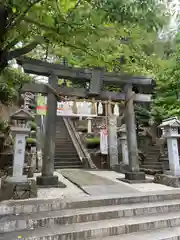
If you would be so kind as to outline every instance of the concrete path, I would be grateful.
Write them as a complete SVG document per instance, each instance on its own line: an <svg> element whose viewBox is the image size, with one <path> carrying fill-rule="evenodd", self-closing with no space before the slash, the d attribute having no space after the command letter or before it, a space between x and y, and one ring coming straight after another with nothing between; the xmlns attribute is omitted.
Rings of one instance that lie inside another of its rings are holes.
<svg viewBox="0 0 180 240"><path fill-rule="evenodd" d="M61 169L63 170L58 170L63 176L76 185L88 194L90 195L94 195L98 196L98 195L126 193L135 192L139 191L138 190L133 188L131 185L124 183L120 181L114 181L113 179L107 178L104 176L99 176L98 174L94 174L90 171L88 171L80 169Z"/></svg>
<svg viewBox="0 0 180 240"><path fill-rule="evenodd" d="M127 187L131 187L136 190L139 191L143 192L156 191L162 191L175 189L175 188L167 186L161 184L151 183L140 183L132 184L124 183ZM92 174L107 178L115 182L119 182L120 181L116 179L118 178L124 178L124 174L119 173L112 171L96 171L90 170L89 172ZM147 174L146 178L148 179L152 179L153 181L154 177L152 176L148 176Z"/></svg>

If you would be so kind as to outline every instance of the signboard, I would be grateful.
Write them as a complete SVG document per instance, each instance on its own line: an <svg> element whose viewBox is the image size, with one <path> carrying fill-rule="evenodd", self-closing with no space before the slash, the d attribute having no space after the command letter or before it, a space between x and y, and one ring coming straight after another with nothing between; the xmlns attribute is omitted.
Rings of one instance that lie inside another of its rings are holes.
<svg viewBox="0 0 180 240"><path fill-rule="evenodd" d="M92 104L91 102L77 102L77 114L73 113L73 101L60 101L62 102L57 102L57 116L67 116L88 117L88 116L95 117L97 116L97 103L96 106L96 114L91 114L91 110ZM46 115L47 107L47 97L39 95L37 97L37 114L40 115Z"/></svg>
<svg viewBox="0 0 180 240"><path fill-rule="evenodd" d="M46 114L46 101L45 97L39 94L38 96L37 94L37 104L36 111L38 115L45 116Z"/></svg>
<svg viewBox="0 0 180 240"><path fill-rule="evenodd" d="M108 134L107 129L101 129L100 132L100 148L101 154L107 155L108 153Z"/></svg>
<svg viewBox="0 0 180 240"><path fill-rule="evenodd" d="M14 151L15 149L14 153L13 170L13 176L19 177L23 175L24 158L25 156L25 146L26 142L25 139L25 135L23 134L16 134L15 140Z"/></svg>

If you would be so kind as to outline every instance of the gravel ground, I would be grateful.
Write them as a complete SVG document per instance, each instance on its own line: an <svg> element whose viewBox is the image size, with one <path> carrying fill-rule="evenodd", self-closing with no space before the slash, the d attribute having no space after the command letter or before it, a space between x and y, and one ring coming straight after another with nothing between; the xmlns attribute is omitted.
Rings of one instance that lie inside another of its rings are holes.
<svg viewBox="0 0 180 240"><path fill-rule="evenodd" d="M87 196L84 192L69 181L63 177L60 173L56 172L55 171L54 175L57 175L59 179L59 181L63 182L67 187L65 188L39 188L38 191L38 199L43 199L60 198L69 198L77 196ZM38 176L41 174L34 174L34 179Z"/></svg>

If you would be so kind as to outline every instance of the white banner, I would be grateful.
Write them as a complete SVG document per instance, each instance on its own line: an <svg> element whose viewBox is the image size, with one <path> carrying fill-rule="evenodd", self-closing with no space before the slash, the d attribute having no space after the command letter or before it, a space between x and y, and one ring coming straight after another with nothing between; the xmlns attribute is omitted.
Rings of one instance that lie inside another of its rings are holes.
<svg viewBox="0 0 180 240"><path fill-rule="evenodd" d="M85 102L76 102L77 113L73 113L73 101L64 101L60 102L57 102L57 116L69 116L88 117L96 117L97 115L97 103L95 103L95 113L93 114L91 113L92 105L92 104L93 103L84 101ZM47 105L47 97L43 96L38 96L37 101L37 113L40 115L46 115Z"/></svg>
<svg viewBox="0 0 180 240"><path fill-rule="evenodd" d="M103 154L107 155L108 153L108 136L107 129L101 129L100 132L100 148L101 154Z"/></svg>
<svg viewBox="0 0 180 240"><path fill-rule="evenodd" d="M73 113L72 106L73 106L73 102L69 101L65 102L57 102L57 116L79 116L84 117L82 116L89 117L89 116L93 117L97 116L97 105L96 108L96 112L93 116L93 114L91 114L91 110L92 104L91 102L78 102L76 103L77 107L77 113L75 114Z"/></svg>

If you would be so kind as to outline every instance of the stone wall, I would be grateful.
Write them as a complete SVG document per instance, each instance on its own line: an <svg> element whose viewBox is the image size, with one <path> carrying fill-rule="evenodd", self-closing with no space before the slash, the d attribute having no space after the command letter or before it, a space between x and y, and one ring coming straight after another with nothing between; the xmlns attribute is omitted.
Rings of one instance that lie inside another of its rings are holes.
<svg viewBox="0 0 180 240"><path fill-rule="evenodd" d="M11 114L15 112L17 109L18 111L18 106L15 105L7 106L1 103L0 104L0 120L2 121L9 120Z"/></svg>

